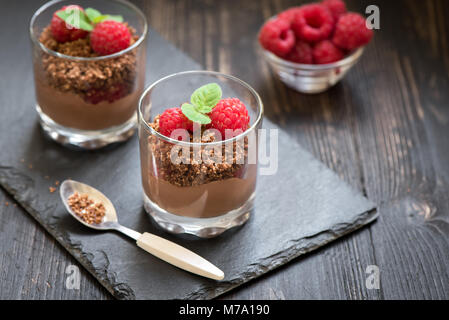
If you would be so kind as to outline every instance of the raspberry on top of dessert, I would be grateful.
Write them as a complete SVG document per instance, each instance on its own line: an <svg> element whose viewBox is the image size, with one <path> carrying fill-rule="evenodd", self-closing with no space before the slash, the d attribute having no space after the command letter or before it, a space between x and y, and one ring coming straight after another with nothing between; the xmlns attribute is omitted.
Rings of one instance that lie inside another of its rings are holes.
<svg viewBox="0 0 449 320"><path fill-rule="evenodd" d="M54 38L57 42L63 43L69 41L73 41L79 39L85 38L89 32L85 30L76 27L70 23L65 21L60 17L58 15L61 11L63 15L66 12L73 12L73 14L79 14L76 12L80 12L84 13L84 9L77 5L71 5L69 6L65 6L60 9L54 13L51 22L51 31Z"/></svg>
<svg viewBox="0 0 449 320"><path fill-rule="evenodd" d="M250 120L247 108L242 101L237 98L228 98L222 99L222 91L219 85L215 83L210 83L199 88L192 94L190 103L183 103L181 107L170 108L164 111L158 118L158 128L160 133L165 136L170 137L176 129L182 129L186 130L191 134L195 127L195 122L201 130L213 129L218 132L213 135L217 138L224 139L231 138L247 130ZM177 134L176 138L181 139Z"/></svg>
<svg viewBox="0 0 449 320"><path fill-rule="evenodd" d="M63 7L54 13L51 22L51 33L54 39L59 43L63 43L80 39L85 38L89 35L89 41L93 51L99 55L109 55L123 50L127 48L131 45L131 41L132 35L128 28L127 24L123 23L123 17L114 15L101 14L98 10L91 8L84 9L76 4Z"/></svg>
<svg viewBox="0 0 449 320"><path fill-rule="evenodd" d="M347 12L344 0L324 0L319 3L313 3L287 9L265 23L259 34L259 41L263 48L288 61L305 64L327 64L341 60L352 51L369 43L373 35L373 31L366 26L365 18L357 13Z"/></svg>
<svg viewBox="0 0 449 320"><path fill-rule="evenodd" d="M124 50L124 49L128 48L131 42L131 34L126 24L111 20L107 20L96 25L90 36L90 42L93 50L97 53L101 55L107 55Z"/></svg>

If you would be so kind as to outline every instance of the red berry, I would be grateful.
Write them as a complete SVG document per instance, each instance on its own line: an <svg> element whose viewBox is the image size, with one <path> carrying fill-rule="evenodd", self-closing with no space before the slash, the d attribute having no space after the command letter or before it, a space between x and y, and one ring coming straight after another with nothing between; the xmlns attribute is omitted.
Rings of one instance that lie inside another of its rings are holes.
<svg viewBox="0 0 449 320"><path fill-rule="evenodd" d="M193 131L193 122L186 117L182 112L181 108L177 107L178 108L172 108L165 110L162 114L159 119L159 132L163 135L169 137L175 129L183 129ZM178 140L183 140L180 136Z"/></svg>
<svg viewBox="0 0 449 320"><path fill-rule="evenodd" d="M245 105L237 98L228 98L220 100L209 115L211 119L211 127L218 130L221 134L223 139L228 138L231 133L233 137L247 130L249 123L250 119ZM234 130L234 132L230 132L226 133L226 129ZM236 131L237 130L241 130L241 132Z"/></svg>
<svg viewBox="0 0 449 320"><path fill-rule="evenodd" d="M278 18L283 19L289 22L290 23L292 22L295 15L300 9L301 11L301 6L297 7L293 7L283 11L277 15Z"/></svg>
<svg viewBox="0 0 449 320"><path fill-rule="evenodd" d="M59 10L54 13L51 22L51 26L50 26L53 38L58 42L63 43L69 41L73 41L82 38L86 37L88 35L88 31L76 28L71 25L66 23L66 22L56 15L56 13L61 11L68 10L74 14L76 14L76 10L84 12L83 8L77 5L70 5L63 7Z"/></svg>
<svg viewBox="0 0 449 320"><path fill-rule="evenodd" d="M101 55L107 55L115 53L125 49L129 47L131 40L131 36L130 32L128 28L125 24L115 21L107 20L96 25L90 36L90 41L92 49L97 53Z"/></svg>
<svg viewBox="0 0 449 320"><path fill-rule="evenodd" d="M318 4L310 4L302 7L301 10L297 11L294 17L291 27L297 38L301 39L308 42L317 42L328 38L333 30L334 20L330 11L325 6Z"/></svg>
<svg viewBox="0 0 449 320"><path fill-rule="evenodd" d="M366 44L370 41L373 35L373 30L366 28L366 23L364 17L359 14L355 13L347 13L342 15L337 22L335 31L334 35L332 39L333 43L342 49L349 50L353 50Z"/></svg>
<svg viewBox="0 0 449 320"><path fill-rule="evenodd" d="M325 64L335 62L343 59L344 55L342 51L337 47L329 40L323 40L315 45L313 49L313 59L316 64Z"/></svg>
<svg viewBox="0 0 449 320"><path fill-rule="evenodd" d="M298 40L295 46L292 50L287 56L286 59L293 62L297 63L308 64L313 64L312 47L306 42L299 40Z"/></svg>
<svg viewBox="0 0 449 320"><path fill-rule="evenodd" d="M259 35L259 41L262 46L267 50L272 52L280 57L284 57L290 52L293 47L295 43L295 37L293 32L290 28L290 23L284 19L276 18L266 22L262 28Z"/></svg>
<svg viewBox="0 0 449 320"><path fill-rule="evenodd" d="M334 21L337 21L340 16L345 13L346 13L346 5L344 1L340 0L323 0L322 3L322 5L326 6L330 11L332 14L334 18Z"/></svg>
<svg viewBox="0 0 449 320"><path fill-rule="evenodd" d="M129 91L128 87L122 83L117 83L108 86L102 89L92 89L87 92L84 98L88 103L95 104L99 103L103 101L107 101L111 103L124 97Z"/></svg>

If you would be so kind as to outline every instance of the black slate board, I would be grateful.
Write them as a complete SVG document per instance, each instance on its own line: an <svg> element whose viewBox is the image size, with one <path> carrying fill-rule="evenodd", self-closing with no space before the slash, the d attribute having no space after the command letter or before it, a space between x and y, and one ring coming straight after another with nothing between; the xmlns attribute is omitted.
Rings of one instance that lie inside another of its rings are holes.
<svg viewBox="0 0 449 320"><path fill-rule="evenodd" d="M66 149L44 138L37 122L37 116L34 110L34 94L28 38L23 36L9 42L9 49L0 51L1 66L0 91L2 114L2 123L0 141L0 184L110 291L119 299L158 299L212 298L283 264L302 254L317 248L374 220L377 216L374 204L352 189L331 171L305 151L285 132L279 130L279 170L275 176L259 176L257 191L256 207L250 220L244 227L229 231L217 238L205 240L176 237L163 232L154 226L142 208L137 137L124 144L98 151L79 152ZM94 232L82 226L66 213L56 193L50 193L48 189L57 180L61 181L69 177L93 185L110 197L115 204L122 224L142 232L152 232L179 243L205 257L222 268L226 275L224 282L217 282L192 275L158 260L140 249L130 240L118 234ZM201 68L200 66L161 38L151 29L148 54L147 83L174 72ZM277 127L265 118L264 127ZM15 17L7 16L2 25ZM2 41L7 41L8 35L2 35Z"/></svg>

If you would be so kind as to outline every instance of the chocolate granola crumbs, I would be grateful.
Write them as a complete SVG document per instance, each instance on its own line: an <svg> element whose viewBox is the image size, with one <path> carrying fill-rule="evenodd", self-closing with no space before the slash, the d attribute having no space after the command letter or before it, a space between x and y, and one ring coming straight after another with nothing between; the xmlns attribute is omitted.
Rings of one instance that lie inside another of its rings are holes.
<svg viewBox="0 0 449 320"><path fill-rule="evenodd" d="M93 223L98 224L102 222L104 215L105 217L106 210L103 203L94 201L86 194L81 194L81 195L77 191L68 198L68 203L73 212L78 216L85 222L89 224Z"/></svg>
<svg viewBox="0 0 449 320"><path fill-rule="evenodd" d="M233 142L232 159L226 159L225 144L222 145L222 157L221 161L212 161L213 151L202 148L196 151L201 153L199 159L203 159L203 161L195 162L194 149L190 148L190 163L173 163L171 157L171 152L174 144L164 141L153 135L148 136L148 151L154 156L155 164L153 164L157 170L158 178L161 178L174 185L182 187L199 185L221 180L242 176L247 162L248 152L248 142L246 138L239 143L235 141ZM154 120L150 125L154 130L159 132L159 116L156 116ZM214 135L202 135L202 143L214 142Z"/></svg>

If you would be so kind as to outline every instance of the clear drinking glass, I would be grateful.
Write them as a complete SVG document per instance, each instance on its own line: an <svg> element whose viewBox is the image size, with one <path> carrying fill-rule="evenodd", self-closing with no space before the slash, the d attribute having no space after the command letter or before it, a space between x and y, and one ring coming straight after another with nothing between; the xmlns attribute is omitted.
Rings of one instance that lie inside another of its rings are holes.
<svg viewBox="0 0 449 320"><path fill-rule="evenodd" d="M142 12L131 3L119 0L80 0L75 3L84 8L92 7L103 13L122 16L125 22L135 30L131 46L124 50L107 56L87 57L70 56L51 50L40 41L43 32L50 24L53 14L64 6L73 5L73 1L50 1L37 10L30 21L30 32L32 46L36 99L36 109L40 118L40 123L45 133L57 142L86 149L96 149L112 143L126 140L132 136L135 131L137 120L136 112L139 99L144 88L146 56L147 22Z"/></svg>
<svg viewBox="0 0 449 320"><path fill-rule="evenodd" d="M189 71L170 75L154 83L146 89L139 102L139 134L144 205L145 209L159 226L170 232L193 234L200 237L213 237L232 227L245 223L249 218L255 195L257 171L257 132L262 122L263 107L260 97L248 84L232 76L210 71ZM160 135L154 120L168 108L179 107L183 102L188 102L193 91L208 83L218 83L222 89L224 98L238 98L246 105L250 118L249 128L235 137L206 143L198 137L186 136L183 142Z"/></svg>

